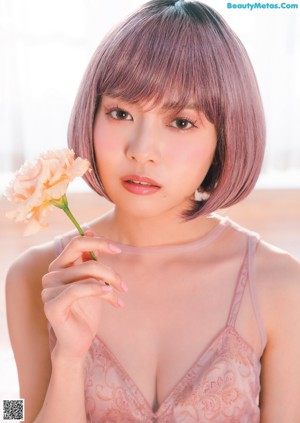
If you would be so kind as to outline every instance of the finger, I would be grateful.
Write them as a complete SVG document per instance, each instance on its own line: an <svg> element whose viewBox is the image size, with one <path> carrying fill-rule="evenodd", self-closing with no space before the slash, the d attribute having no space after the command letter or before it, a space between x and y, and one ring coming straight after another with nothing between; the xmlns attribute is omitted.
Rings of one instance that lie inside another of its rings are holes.
<svg viewBox="0 0 300 423"><path fill-rule="evenodd" d="M82 260L83 262L87 261L92 260L94 259L91 253L92 252L83 252L82 255ZM88 230L84 232L84 235L88 237L94 237L95 235L95 233L90 230ZM93 251L96 256L99 254L99 251Z"/></svg>
<svg viewBox="0 0 300 423"><path fill-rule="evenodd" d="M74 282L73 286L74 285L79 286L90 285L92 286L90 295L106 295L112 293L113 290L112 287L105 285L101 285L96 281L90 278L79 282ZM70 289L71 285L66 286L65 285L59 286L47 287L42 290L41 296L44 303L48 302L54 299L60 295L65 291L70 290L69 293L73 289L78 289L76 288L71 288ZM82 291L87 293L89 291Z"/></svg>
<svg viewBox="0 0 300 423"><path fill-rule="evenodd" d="M49 267L49 271L55 270L59 268L71 266L84 252L88 252L97 250L101 253L114 254L120 253L121 249L117 246L111 243L103 238L97 237L83 236L79 236L73 238L68 244L59 256L51 263Z"/></svg>
<svg viewBox="0 0 300 423"><path fill-rule="evenodd" d="M94 260L93 256L92 256L91 252L83 252L82 255L82 262L93 260ZM99 253L98 251L94 251L94 253L96 256L100 254Z"/></svg>
<svg viewBox="0 0 300 423"><path fill-rule="evenodd" d="M94 237L95 235L95 233L93 231L89 230L85 231L84 234L85 236Z"/></svg>
<svg viewBox="0 0 300 423"><path fill-rule="evenodd" d="M90 280L86 280L85 283L76 283L69 285L64 289L59 291L60 287L48 288L43 292L42 297L44 304L45 313L48 318L58 319L56 317L68 311L76 301L89 297L94 298L98 298L109 303L113 306L117 308L123 307L124 305L123 301L115 296L112 291L106 293L107 287L102 287L94 283ZM56 290L56 296L55 292L51 290Z"/></svg>
<svg viewBox="0 0 300 423"><path fill-rule="evenodd" d="M57 286L59 285L55 286L45 287L42 291L41 295L43 303L46 303L56 298L57 297L69 287L64 285ZM80 285L93 284L95 289L95 295L106 295L112 292L112 287L105 285L101 285L96 281L92 279L88 279L78 282L74 282L74 284Z"/></svg>
<svg viewBox="0 0 300 423"><path fill-rule="evenodd" d="M42 279L43 288L54 286L64 285L82 280L87 278L91 278L95 279L100 282L109 283L112 287L121 292L127 291L128 289L125 283L121 279L119 275L112 269L102 263L93 261L87 261L78 265L61 269L47 273Z"/></svg>

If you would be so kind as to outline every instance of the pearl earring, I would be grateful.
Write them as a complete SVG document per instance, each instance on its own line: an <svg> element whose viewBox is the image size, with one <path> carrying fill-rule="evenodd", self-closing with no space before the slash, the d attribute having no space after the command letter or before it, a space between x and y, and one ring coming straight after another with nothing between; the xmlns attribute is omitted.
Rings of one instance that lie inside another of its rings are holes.
<svg viewBox="0 0 300 423"><path fill-rule="evenodd" d="M208 200L208 199L210 196L209 192L196 190L194 194L194 200L199 202Z"/></svg>

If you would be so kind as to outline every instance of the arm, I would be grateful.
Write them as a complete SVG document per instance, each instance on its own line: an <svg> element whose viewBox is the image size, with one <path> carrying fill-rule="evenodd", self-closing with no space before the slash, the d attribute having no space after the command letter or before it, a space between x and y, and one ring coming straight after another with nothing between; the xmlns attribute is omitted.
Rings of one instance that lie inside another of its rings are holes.
<svg viewBox="0 0 300 423"><path fill-rule="evenodd" d="M26 423L56 423L62 421L66 423L86 423L85 408L83 362L99 324L101 312L101 303L103 299L118 307L118 299L113 289L109 293L103 291L103 284L98 281L105 279L117 290L122 291L120 278L111 269L105 268L98 262L84 262L80 261L84 251L96 250L108 253L113 253L106 242L100 239L92 239L78 237L76 241L71 241L62 254L53 261L53 248L49 246L27 252L11 267L7 277L7 307L9 331L17 365L20 387L20 396L25 399L25 413ZM50 356L47 323L46 315L56 335L57 342Z"/></svg>
<svg viewBox="0 0 300 423"><path fill-rule="evenodd" d="M43 310L43 304L41 298L41 284L42 274L46 272L47 264L44 255L38 250L31 250L22 256L10 269L7 276L6 292L7 296L7 310L9 331L18 371L20 390L20 397L25 399L25 422L29 423L69 421L82 423L86 421L84 409L82 371L76 362L72 369L72 363L60 363L50 356L47 322ZM71 421L66 414L66 410L75 411ZM32 263L39 264L33 273ZM43 407L45 396L47 406ZM42 409L43 413L38 413Z"/></svg>
<svg viewBox="0 0 300 423"><path fill-rule="evenodd" d="M267 331L268 341L262 360L262 374L261 381L262 385L261 400L261 423L280 423L284 422L295 423L300 423L300 294L300 266L298 262L287 255L282 253L270 254L263 254L262 259L265 263L263 273L263 277L261 293L262 308Z"/></svg>
<svg viewBox="0 0 300 423"><path fill-rule="evenodd" d="M20 397L25 399L25 413L26 423L32 423L38 412L42 406L50 378L51 372L51 362L49 346L47 323L43 310L43 304L41 298L41 279L43 274L47 271L49 263L55 258L49 245L38 249L30 249L22 255L12 264L7 275L6 282L6 298L7 318L11 344L13 349L18 372L20 393Z"/></svg>
<svg viewBox="0 0 300 423"><path fill-rule="evenodd" d="M38 416L34 421L34 423L53 423L61 422L84 423L86 422L84 390L84 380L83 361L66 359L58 354L52 353L52 371L47 391L43 405Z"/></svg>

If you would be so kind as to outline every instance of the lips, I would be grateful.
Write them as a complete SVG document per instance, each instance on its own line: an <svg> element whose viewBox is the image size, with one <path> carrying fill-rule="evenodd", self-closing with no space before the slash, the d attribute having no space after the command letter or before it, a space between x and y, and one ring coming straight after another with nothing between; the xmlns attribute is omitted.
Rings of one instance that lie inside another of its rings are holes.
<svg viewBox="0 0 300 423"><path fill-rule="evenodd" d="M126 190L134 194L141 195L146 195L153 194L158 191L161 187L161 185L157 182L156 181L144 176L134 175L127 175L121 178L122 184Z"/></svg>
<svg viewBox="0 0 300 423"><path fill-rule="evenodd" d="M129 182L151 186L160 187L159 183L147 177L136 175L128 175L123 177L122 176L122 181Z"/></svg>

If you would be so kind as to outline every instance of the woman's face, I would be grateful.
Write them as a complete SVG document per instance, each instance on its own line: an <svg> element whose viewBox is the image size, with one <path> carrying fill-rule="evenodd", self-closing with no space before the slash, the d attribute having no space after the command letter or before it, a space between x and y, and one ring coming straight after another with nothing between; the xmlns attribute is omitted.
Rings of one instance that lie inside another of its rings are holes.
<svg viewBox="0 0 300 423"><path fill-rule="evenodd" d="M166 103L154 108L149 104L134 104L126 102L119 98L103 96L96 116L94 128L94 143L97 165L103 185L107 194L119 210L138 216L155 216L165 213L173 212L177 214L190 208L190 201L193 197L195 191L201 184L209 169L213 159L217 142L216 128L206 118L203 114L195 109L192 103L178 113L174 103Z"/></svg>

